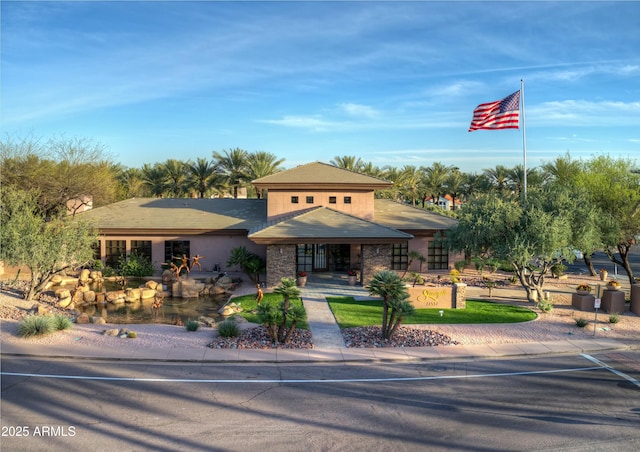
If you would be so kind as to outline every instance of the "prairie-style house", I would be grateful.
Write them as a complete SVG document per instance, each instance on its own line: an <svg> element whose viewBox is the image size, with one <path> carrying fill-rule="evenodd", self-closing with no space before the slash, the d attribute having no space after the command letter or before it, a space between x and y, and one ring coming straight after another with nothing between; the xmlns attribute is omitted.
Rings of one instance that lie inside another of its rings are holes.
<svg viewBox="0 0 640 452"><path fill-rule="evenodd" d="M299 271L344 273L355 268L365 284L374 273L383 269L405 270L409 261L409 251L416 251L425 258L422 271L447 269L451 263L447 251L436 238L456 223L454 219L390 200L374 198L375 191L391 187L390 182L318 162L314 162L252 181L256 189L267 191L266 199L147 198L126 200L78 214L78 218L94 222L99 229L100 239L95 255L107 265L115 266L119 258L134 252L148 257L159 271L162 264L183 256L203 256L200 261L205 271L236 271L226 265L233 248L241 246L265 259L267 286L277 285L282 277L294 277ZM417 271L419 262L415 262L410 270Z"/></svg>

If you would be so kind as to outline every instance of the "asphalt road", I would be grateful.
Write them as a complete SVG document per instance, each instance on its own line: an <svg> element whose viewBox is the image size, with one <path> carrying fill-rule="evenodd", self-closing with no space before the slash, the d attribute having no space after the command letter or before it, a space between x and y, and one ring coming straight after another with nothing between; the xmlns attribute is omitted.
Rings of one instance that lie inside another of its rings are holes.
<svg viewBox="0 0 640 452"><path fill-rule="evenodd" d="M135 450L296 451L364 450L368 451L463 450L491 451L520 450L640 451L640 352L627 351L590 356L563 356L508 360L406 363L328 364L245 364L105 362L80 360L47 360L4 357L2 364L2 450L15 451Z"/></svg>
<svg viewBox="0 0 640 452"><path fill-rule="evenodd" d="M596 271L603 269L607 270L610 277L616 276L616 270L619 278L626 280L627 276L623 268L612 263L603 252L596 252L592 257L593 264ZM640 276L640 245L634 245L631 249L629 255L629 259L632 271L636 277ZM584 263L584 259L578 259L571 264L567 264L567 272L575 274L588 274L588 269ZM615 257L619 257L617 253Z"/></svg>

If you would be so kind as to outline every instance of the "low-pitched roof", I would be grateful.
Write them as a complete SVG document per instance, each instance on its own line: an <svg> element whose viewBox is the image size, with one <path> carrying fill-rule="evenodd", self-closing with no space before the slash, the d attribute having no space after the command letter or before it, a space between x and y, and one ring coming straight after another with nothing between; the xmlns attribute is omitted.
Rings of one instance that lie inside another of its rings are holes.
<svg viewBox="0 0 640 452"><path fill-rule="evenodd" d="M385 180L319 162L312 162L312 163L301 165L294 168L257 179L251 182L259 189L282 189L293 188L304 189L323 188L341 186L347 186L353 189L366 189L370 190L387 188L393 185L393 183Z"/></svg>
<svg viewBox="0 0 640 452"><path fill-rule="evenodd" d="M390 200L380 199L374 199L374 220L378 223L393 228L412 233L425 230L445 230L455 226L458 222L456 219L430 211L408 205Z"/></svg>
<svg viewBox="0 0 640 452"><path fill-rule="evenodd" d="M361 243L386 243L411 240L412 235L386 226L325 207L318 206L279 220L273 224L269 224L251 231L248 237L256 243L289 243L293 240L300 240L306 243L343 243L354 241Z"/></svg>
<svg viewBox="0 0 640 452"><path fill-rule="evenodd" d="M164 232L198 234L203 234L219 231L247 231L256 226L263 223L266 217L266 201L262 199L218 199L196 198L133 198L77 214L77 218L95 223L101 231L116 234L133 234L138 235Z"/></svg>

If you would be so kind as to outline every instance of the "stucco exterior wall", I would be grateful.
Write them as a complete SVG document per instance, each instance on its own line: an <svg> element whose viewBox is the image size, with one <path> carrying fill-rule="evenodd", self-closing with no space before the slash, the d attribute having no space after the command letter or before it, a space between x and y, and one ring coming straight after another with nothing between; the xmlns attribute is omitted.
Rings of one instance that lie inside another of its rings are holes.
<svg viewBox="0 0 640 452"><path fill-rule="evenodd" d="M266 246L255 244L246 237L240 236L191 236L187 235L179 236L116 236L100 235L100 253L103 264L105 257L105 240L125 240L127 256L131 251L131 240L150 240L152 249L152 260L155 270L159 272L164 261L165 241L190 241L190 254L204 256L200 261L203 271L209 272L213 270L214 265L219 264L221 271L234 271L241 270L234 266L229 268L226 264L234 247L244 246L249 251L263 258L266 258Z"/></svg>
<svg viewBox="0 0 640 452"><path fill-rule="evenodd" d="M374 216L374 192L372 191L311 190L269 190L268 195L267 215L269 221L285 215L319 206L324 206L345 213L372 221ZM294 205L291 201L292 196L298 196L298 203ZM313 196L313 203L311 204L306 202L307 196ZM351 196L351 203L348 204L344 202L344 198ZM331 196L336 198L336 203L332 205L329 201Z"/></svg>

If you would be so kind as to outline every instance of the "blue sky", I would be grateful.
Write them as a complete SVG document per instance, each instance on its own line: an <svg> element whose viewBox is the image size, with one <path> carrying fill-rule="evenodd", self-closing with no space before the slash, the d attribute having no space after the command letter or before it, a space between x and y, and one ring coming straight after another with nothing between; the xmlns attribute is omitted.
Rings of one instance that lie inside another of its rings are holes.
<svg viewBox="0 0 640 452"><path fill-rule="evenodd" d="M436 161L475 173L500 164L512 166L523 162L522 130L467 132L474 108L480 103L498 100L518 90L524 78L528 168L568 153L580 159L602 154L635 159L640 150L640 2L269 2L157 2L153 1L67 2L2 2L2 136L89 137L105 145L116 161L132 168L173 158L188 160L237 147L252 151L265 150L285 159L287 167L316 160L327 162L336 156L354 155L380 166L429 165Z"/></svg>

